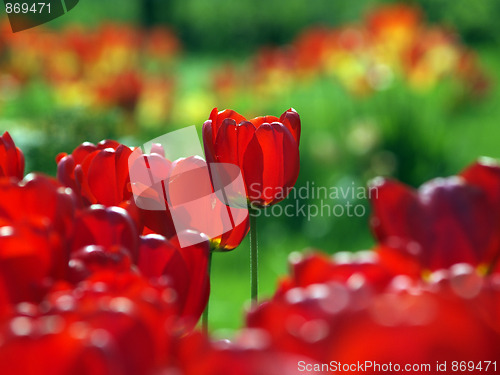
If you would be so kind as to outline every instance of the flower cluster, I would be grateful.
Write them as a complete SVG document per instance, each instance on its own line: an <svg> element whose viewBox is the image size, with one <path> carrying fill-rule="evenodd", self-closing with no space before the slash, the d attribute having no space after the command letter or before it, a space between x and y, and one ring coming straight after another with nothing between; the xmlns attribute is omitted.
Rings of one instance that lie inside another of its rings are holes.
<svg viewBox="0 0 500 375"><path fill-rule="evenodd" d="M172 338L192 329L205 309L209 293L208 262L210 247L207 236L194 231L166 236L145 229L146 215L136 207L126 186L130 184L128 174L128 156L133 152L130 148L113 141L104 141L97 145L87 143L77 147L71 155L59 155L59 180L39 174L24 176L23 152L16 148L9 134L5 133L0 144L0 194L2 198L0 204L0 335L1 339L0 362L5 374L51 373L55 374L84 373L149 374L166 363ZM192 237L194 245L181 248L178 238L182 235ZM28 354L30 361L21 360Z"/></svg>
<svg viewBox="0 0 500 375"><path fill-rule="evenodd" d="M197 155L168 161L162 145L154 144L148 154L137 148L131 148L112 140L104 140L96 145L86 142L75 148L71 154L62 153L57 156L57 179L39 174L24 175L24 157L7 132L0 138L0 311L1 363L20 356L17 348L21 345L34 355L30 364L19 361L4 367L8 373L29 373L43 369L65 374L75 370L91 373L105 369L114 374L148 374L170 362L168 355L171 342L191 331L207 305L210 287L209 272L210 252L231 250L238 246L249 230L246 190L252 176L268 183L271 168L287 170L287 180L271 180L272 184L294 184L298 174L298 138L300 134L300 117L291 108L280 117L258 117L231 130L221 129L220 134L253 130L247 158L259 156L260 164L244 163L238 165L237 160L217 160L211 153L209 165ZM244 217L239 208L231 208L233 228L216 228L211 238L196 229L212 230L206 224L217 226L221 215L228 209L224 203L215 199L199 200L214 192L214 165L235 165L243 171ZM218 114L215 109L210 116L217 130L226 113L244 119L229 109ZM44 351L65 353L65 360L56 365ZM296 156L292 165L273 158L280 153ZM195 200L197 207L181 204ZM211 126L210 119L204 126L205 134ZM183 210L174 212L177 202Z"/></svg>
<svg viewBox="0 0 500 375"><path fill-rule="evenodd" d="M493 361L500 356L500 326L498 321L500 294L500 165L490 160L481 160L466 169L458 176L430 181L416 191L396 181L376 180L371 187L379 189L378 197L372 196L373 213L372 227L378 242L374 250L351 253L337 253L330 259L318 252L291 255L291 276L282 280L274 297L249 313L246 324L249 328L265 331L270 348L310 358L321 364L329 364L333 360L345 364L370 361L399 367L403 372L408 364L431 364L433 373L437 373L436 362L471 361L476 365L481 361ZM366 367L367 373L381 373L386 371ZM349 372L364 374L364 370L350 368ZM496 369L492 367L486 373L495 373Z"/></svg>
<svg viewBox="0 0 500 375"><path fill-rule="evenodd" d="M172 100L171 95L174 85L174 80L169 68L177 57L180 48L178 40L171 32L164 28L146 31L116 24L104 24L94 30L86 30L75 27L63 29L62 33L39 28L23 33L12 35L6 22L2 27L3 31L0 35L0 67L4 75L1 84L0 91L10 97L16 94L16 89L34 81L42 81L48 93L54 97L57 104L62 107L79 107L101 109L118 107L126 112L161 120L166 118Z"/></svg>
<svg viewBox="0 0 500 375"><path fill-rule="evenodd" d="M429 364L433 373L436 363L466 360L475 366L500 357L500 164L483 158L454 177L432 180L416 190L390 179L376 179L370 187L379 191L372 195L373 215L371 225L378 245L372 250L353 253L337 253L331 258L318 252L291 255L291 275L281 280L273 297L251 307L245 325L232 340L217 341L194 328L209 299L209 251L234 249L248 232L248 221L221 236L211 239L197 231L177 232L168 209L154 212L145 208L153 202L167 205L158 187L130 177L139 163L144 163L169 191L169 200L185 201L214 191L213 178L201 179L198 172L213 168L196 156L169 161L162 146L153 145L149 154L113 141L80 145L70 154L59 154L57 179L38 174L24 176L24 158L7 132L0 141L0 364L3 374L112 374L116 375L199 374L269 374L328 373L339 370L357 373L381 373L373 366L392 366L393 371L406 371L409 364ZM261 191L248 188L257 182L270 191L295 184L298 171L299 115L292 108L279 117L267 116L249 120L233 111L213 111L203 130L208 163L229 163L241 168L248 202L258 207L276 203ZM201 215L213 221L219 210L185 212L186 219L195 229ZM184 177L195 187L194 197L178 188ZM190 237L194 245L182 247L179 241ZM491 364L480 373L494 373L497 367ZM351 369L360 360L364 367Z"/></svg>
<svg viewBox="0 0 500 375"><path fill-rule="evenodd" d="M459 80L471 93L482 94L488 87L488 81L477 63L474 53L460 43L456 35L451 31L443 27L425 24L420 9L413 6L401 3L382 6L374 9L361 24L353 24L337 27L316 27L303 31L286 47L264 48L254 56L253 62L244 68L246 74L239 73L238 68L229 65L215 71L213 77L213 86L220 98L227 99L239 92L246 92L251 88L260 95L269 96L281 96L285 91L296 87L300 82L315 79L332 79L350 92L359 95L364 95L385 89L403 82L416 91L427 91L445 78Z"/></svg>

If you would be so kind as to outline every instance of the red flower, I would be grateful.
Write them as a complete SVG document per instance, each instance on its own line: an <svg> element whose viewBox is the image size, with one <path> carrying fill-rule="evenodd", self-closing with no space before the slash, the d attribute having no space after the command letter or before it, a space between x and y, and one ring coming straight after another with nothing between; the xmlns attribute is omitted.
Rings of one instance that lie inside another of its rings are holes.
<svg viewBox="0 0 500 375"><path fill-rule="evenodd" d="M245 189L242 181L239 185L235 180L239 175L239 168L235 176L234 168L221 167L210 171L206 163L202 158L195 156L178 159L172 163L164 157L164 153L160 145L156 145L151 154L143 155L140 149L136 149L132 155L130 163L130 168L132 187L136 204L141 210L145 226L150 230L169 238L178 233L187 230L192 230L206 234L211 240L212 246L218 250L231 250L238 246L248 232L249 226L248 214L244 193L245 208L234 207L230 201L240 201L241 195L240 191ZM212 179L223 186L214 194ZM223 196L219 191L223 188L230 197ZM217 173L225 176L212 176L210 172ZM228 185L225 180L229 177L232 189ZM186 245L181 236L180 241L182 246Z"/></svg>
<svg viewBox="0 0 500 375"><path fill-rule="evenodd" d="M166 277L169 283L175 291L177 298L176 302L179 309L179 316L187 319L186 324L193 326L199 319L208 301L210 289L210 282L208 272L208 260L210 248L207 237L198 233L192 232L180 234L184 236L191 236L196 244L188 247L180 247L176 236L169 241L158 235L148 235L141 238L138 265L140 271L146 278L153 278Z"/></svg>
<svg viewBox="0 0 500 375"><path fill-rule="evenodd" d="M282 295L294 288L305 288L312 285L328 282L336 282L344 284L369 284L372 289L379 291L384 290L396 275L407 275L414 279L418 279L420 275L420 270L417 264L406 261L401 257L397 257L392 253L383 248L379 248L374 251L359 251L354 253L346 252L338 252L330 258L324 254L317 252L305 254L293 253L290 257L290 263L291 275L281 280L280 286L275 295Z"/></svg>
<svg viewBox="0 0 500 375"><path fill-rule="evenodd" d="M134 220L138 231L142 231L143 225L143 217L133 201L131 192L128 165L128 159L132 153L132 149L113 140L103 140L96 145L86 142L78 146L71 154L61 153L56 158L58 165L57 177L64 185L70 187L75 192L83 206L89 206L93 204L100 204L106 206L118 206L124 208Z"/></svg>
<svg viewBox="0 0 500 375"><path fill-rule="evenodd" d="M119 206L125 201L129 200L132 194L128 186L129 182L128 169L128 157L133 153L131 149L112 140L104 140L96 145L86 142L77 147L72 154L61 153L57 157L58 167L57 178L65 185L73 189L82 200L84 205L101 204L108 206Z"/></svg>
<svg viewBox="0 0 500 375"><path fill-rule="evenodd" d="M340 363L355 363L366 360L387 363L399 364L402 368L407 363L434 363L438 361L452 361L456 358L465 358L476 361L498 356L500 338L495 317L498 312L499 290L494 281L482 277L469 265L459 264L446 271L440 271L430 275L429 282L415 281L406 276L395 276L382 288L377 287L367 276L367 272L354 273L344 283L332 271L317 277L315 283L303 287L295 286L283 294L279 293L271 300L262 304L248 314L247 325L251 328L266 330L273 349L310 357L321 363L329 363L333 358ZM373 369L368 369L368 373L380 373ZM331 269L339 266L332 262Z"/></svg>
<svg viewBox="0 0 500 375"><path fill-rule="evenodd" d="M119 107L127 111L132 112L134 111L140 98L142 92L144 88L144 83L141 74L137 71L130 70L130 71L121 72L115 76L110 78L98 88L97 92L98 100L97 105L103 105L111 107Z"/></svg>
<svg viewBox="0 0 500 375"><path fill-rule="evenodd" d="M115 252L123 248L129 255L132 260L136 262L138 258L138 235L133 221L124 209L117 207L106 207L98 205L94 205L79 213L75 221L75 229L71 244L72 252L76 252L90 245L95 245L100 246L108 251Z"/></svg>
<svg viewBox="0 0 500 375"><path fill-rule="evenodd" d="M71 254L69 264L69 273L68 280L72 283L76 284L88 278L95 273L102 271L110 271L118 273L130 271L132 264L131 256L128 250L120 246L111 248L95 245L90 245L84 247L77 251Z"/></svg>
<svg viewBox="0 0 500 375"><path fill-rule="evenodd" d="M165 362L170 349L170 336L177 332L174 304L175 297L168 286L151 284L136 273L98 273L74 290L55 291L47 296L43 309L34 305L24 304L15 315L0 323L0 334L3 338L0 353L0 363L2 374L9 375L23 374L27 375L44 374L64 375L73 374L107 374L122 375L153 374ZM29 356L30 360L26 362L25 357Z"/></svg>
<svg viewBox="0 0 500 375"><path fill-rule="evenodd" d="M150 154L144 154L140 148L136 148L129 158L129 167L131 183L131 191L133 194L134 204L138 207L144 227L143 234L157 233L169 238L175 235L175 228L166 199L164 188L165 184L169 177L171 170L171 161L165 158L164 150L160 145L154 144Z"/></svg>
<svg viewBox="0 0 500 375"><path fill-rule="evenodd" d="M177 229L181 228L198 231L206 234L210 239L213 249L219 251L228 251L237 247L249 232L249 217L247 207L241 208L241 199L245 200L245 195L241 193L239 187L244 190L243 181L240 187L236 179L240 172L226 166L219 168L209 168L206 162L201 158L196 156L176 160L172 166L166 189L169 197L172 215L175 216L175 225ZM216 187L217 193L214 193L214 184ZM217 185L222 185L220 190Z"/></svg>
<svg viewBox="0 0 500 375"><path fill-rule="evenodd" d="M416 191L398 182L389 180L378 180L372 187L372 202L374 213L372 220L372 227L376 237L382 244L413 257L419 261L423 269L435 270L448 267L457 263L468 263L474 265L486 265L493 268L500 255L500 166L489 163L479 162L463 172L461 176L432 180Z"/></svg>
<svg viewBox="0 0 500 375"><path fill-rule="evenodd" d="M63 189L55 180L39 175L28 175L24 180L18 183L14 181L5 179L0 180L0 194L3 198L0 202L0 277L3 281L13 302L30 301L39 301L43 296L45 290L54 280L66 278L67 272L67 266L69 250L68 244L73 228L74 206L74 197L69 189Z"/></svg>
<svg viewBox="0 0 500 375"><path fill-rule="evenodd" d="M24 156L21 150L15 146L14 142L8 132L5 132L0 138L0 177L14 177L20 180L23 178L24 172Z"/></svg>
<svg viewBox="0 0 500 375"><path fill-rule="evenodd" d="M297 112L291 109L283 113L279 119L273 116L256 117L248 122L244 117L232 110L218 112L216 108L211 112L209 120L203 124L203 137L206 157L208 163L230 163L239 166L242 172L246 188L246 195L251 203L260 206L271 205L284 199L297 180L299 169L300 118Z"/></svg>
<svg viewBox="0 0 500 375"><path fill-rule="evenodd" d="M298 369L298 362L317 364L303 354L295 355L278 350L272 346L268 333L260 329L245 329L238 332L237 337L231 343L227 340L215 342L198 332L192 332L173 341L173 349L168 368L174 371L185 375L221 375L297 375L304 372ZM314 371L314 374L321 375L327 374L327 371Z"/></svg>

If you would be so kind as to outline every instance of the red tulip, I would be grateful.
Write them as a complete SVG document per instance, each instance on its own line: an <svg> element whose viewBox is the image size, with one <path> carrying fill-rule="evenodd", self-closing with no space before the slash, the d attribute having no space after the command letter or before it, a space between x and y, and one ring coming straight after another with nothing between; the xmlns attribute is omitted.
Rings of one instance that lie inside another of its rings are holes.
<svg viewBox="0 0 500 375"><path fill-rule="evenodd" d="M240 203L241 197L240 190L244 190L244 185L241 179L237 180L240 175L238 168L228 168L226 164L219 164L210 171L206 163L202 158L195 156L178 159L172 163L164 157L163 149L159 145L149 154L144 155L139 148L135 150L129 162L133 193L135 201L142 213L144 223L146 227L169 238L178 233L188 230L192 230L206 234L211 240L213 247L218 250L231 250L238 246L247 233L249 225L246 201L244 193L245 208L236 207L232 202ZM182 246L191 245L184 242L182 236L179 240ZM215 193L212 179L218 185ZM236 174L234 169L238 169Z"/></svg>
<svg viewBox="0 0 500 375"><path fill-rule="evenodd" d="M138 235L133 221L124 209L117 207L106 207L98 205L94 205L78 213L75 222L75 230L72 239L71 248L73 253L80 251L87 246L94 245L103 247L106 251L115 252L125 249L134 263L138 258Z"/></svg>
<svg viewBox="0 0 500 375"><path fill-rule="evenodd" d="M395 276L382 288L376 287L364 272L354 273L344 282L334 275L327 273L317 277L313 283L303 287L297 286L277 295L249 313L246 324L252 328L261 329L268 333L272 349L308 356L322 363L329 363L332 359L342 363L355 363L366 360L387 363L391 362L403 366L407 363L434 363L438 361L453 361L460 357L476 361L499 357L500 338L496 316L498 311L499 289L493 280L484 278L469 265L459 264L446 271L441 271L430 275L427 282L411 280L408 276ZM372 368L365 373L381 373Z"/></svg>
<svg viewBox="0 0 500 375"><path fill-rule="evenodd" d="M0 177L13 177L19 180L23 179L24 171L24 156L21 150L15 146L14 142L8 132L5 132L0 138Z"/></svg>
<svg viewBox="0 0 500 375"><path fill-rule="evenodd" d="M97 91L97 96L98 102L95 104L113 107L119 107L127 111L132 112L134 111L141 96L144 86L143 78L140 72L132 70L122 72L112 77L107 77L107 81L103 82Z"/></svg>
<svg viewBox="0 0 500 375"><path fill-rule="evenodd" d="M103 140L96 145L86 142L75 148L72 154L61 153L57 157L58 166L57 177L64 185L70 187L79 198L80 206L89 206L93 204L99 204L107 206L117 206L125 208L134 221L138 231L143 231L143 218L140 211L134 203L131 190L128 166L128 159L132 153L132 149L113 140Z"/></svg>
<svg viewBox="0 0 500 375"><path fill-rule="evenodd" d="M73 189L82 200L84 205L101 204L108 206L119 206L131 198L131 192L128 187L129 182L128 163L128 157L133 153L131 149L115 141L105 140L96 145L89 143L84 143L77 147L70 155L62 153L57 156L58 168L57 177L63 184Z"/></svg>
<svg viewBox="0 0 500 375"><path fill-rule="evenodd" d="M341 362L350 362L359 358L369 358L380 363L389 361L404 368L405 364L426 363L433 364L447 362L449 367L452 362L464 358L475 363L486 360L490 357L499 358L500 334L488 322L495 320L495 310L488 307L500 297L498 287L491 288L471 267L464 273L457 267L444 278L437 278L429 285L421 287L395 285L399 290L376 295L366 313L348 316L336 331L337 341L330 355L334 356ZM492 367L486 373L496 373ZM383 349L389 347L390 351Z"/></svg>
<svg viewBox="0 0 500 375"><path fill-rule="evenodd" d="M323 254L316 252L303 255L295 253L290 256L291 276L283 279L275 295L283 295L291 289L296 288L305 288L309 286L328 282L349 283L361 285L368 284L375 290L380 291L384 290L394 277L398 275L406 275L416 280L420 278L421 271L417 264L397 256L387 249L381 247L374 251L361 251L353 253L347 252L338 252L330 258Z"/></svg>
<svg viewBox="0 0 500 375"><path fill-rule="evenodd" d="M210 248L207 237L199 233L191 232L189 233L181 233L182 236L192 236L195 244L188 247L180 247L176 236L170 242L160 235L150 235L142 237L139 253L138 267L140 272L147 278L154 279L161 277L166 277L169 283L175 291L177 298L176 302L179 309L179 316L186 318L186 324L192 326L198 321L208 301L210 289L210 282L208 272L208 260Z"/></svg>
<svg viewBox="0 0 500 375"><path fill-rule="evenodd" d="M0 229L0 283L5 285L11 302L16 303L27 301L40 302L54 278L60 278L65 276L67 267L67 254L61 243L61 238L49 228L41 223L18 223L12 226L5 226Z"/></svg>
<svg viewBox="0 0 500 375"><path fill-rule="evenodd" d="M432 180L416 191L398 182L387 180L379 180L373 185L372 202L374 213L372 225L375 235L380 242L390 248L398 249L403 253L418 259L423 269L435 270L448 267L457 263L465 263L490 266L499 259L500 246L500 166L478 163L464 172L462 176Z"/></svg>
<svg viewBox="0 0 500 375"><path fill-rule="evenodd" d="M42 223L48 225L59 233L62 237L70 237L72 232L76 198L70 189L64 189L57 180L42 175L28 174L24 180L18 183L6 180L0 180L0 195L4 198L0 200L0 226L19 222L28 221Z"/></svg>
<svg viewBox="0 0 500 375"><path fill-rule="evenodd" d="M238 165L242 172L248 200L253 204L259 206L266 206L279 202L287 196L290 188L294 187L299 171L300 117L296 111L291 109L283 113L279 119L273 116L258 117L248 121L244 117L232 110L218 112L215 108L203 126L203 137L206 157L208 163L228 163Z"/></svg>
<svg viewBox="0 0 500 375"><path fill-rule="evenodd" d="M171 210L177 231L181 229L198 231L206 234L210 239L213 249L219 251L228 251L237 247L248 233L249 229L249 217L246 205L241 209L241 200L245 201L245 195L240 192L244 187L243 180L238 181L239 172L227 166L210 168L202 158L198 157L180 158L173 163L166 188Z"/></svg>
<svg viewBox="0 0 500 375"><path fill-rule="evenodd" d="M129 158L128 162L131 184L131 192L133 195L134 205L138 207L144 227L143 234L157 233L169 238L175 235L176 231L166 198L164 186L171 172L171 161L165 158L164 149L159 145L154 145L150 154L144 154L140 148L135 149Z"/></svg>
<svg viewBox="0 0 500 375"><path fill-rule="evenodd" d="M71 191L63 189L55 180L39 175L28 175L24 180L18 183L12 180L0 179L0 194L3 198L0 203L0 276L13 302L30 301L40 301L45 291L54 280L62 279L67 276L67 266L69 250L68 243L73 230L74 198Z"/></svg>
<svg viewBox="0 0 500 375"><path fill-rule="evenodd" d="M318 364L304 355L294 355L278 350L272 346L267 332L259 329L246 329L240 331L233 343L226 340L218 342L213 342L208 338L198 332L192 332L173 341L173 350L167 368L175 373L181 373L185 375L220 375L297 375L310 372L303 372L297 367L300 361L313 364ZM327 374L327 371L315 371L314 374L320 375Z"/></svg>
<svg viewBox="0 0 500 375"><path fill-rule="evenodd" d="M76 284L90 277L91 275L101 271L125 272L131 270L132 262L131 255L127 249L119 246L110 248L96 245L90 245L84 247L77 251L71 254L69 264L69 271L68 280L73 283Z"/></svg>
<svg viewBox="0 0 500 375"><path fill-rule="evenodd" d="M103 273L97 274L73 290L57 291L48 295L42 310L33 305L23 304L16 315L0 323L0 334L2 338L2 350L0 350L0 366L4 375L27 374L52 374L56 375L79 374L111 374L122 375L153 374L165 361L170 349L170 337L176 330L173 304L175 297L168 286L155 286L136 274L130 273ZM27 355L31 360L25 361Z"/></svg>

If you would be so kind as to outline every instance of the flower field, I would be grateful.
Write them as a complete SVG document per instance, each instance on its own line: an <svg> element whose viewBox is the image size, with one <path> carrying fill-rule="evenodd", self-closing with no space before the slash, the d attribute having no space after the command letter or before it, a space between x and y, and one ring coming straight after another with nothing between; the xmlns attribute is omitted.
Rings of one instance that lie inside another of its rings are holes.
<svg viewBox="0 0 500 375"><path fill-rule="evenodd" d="M191 39L190 28L179 29L179 20L146 26L110 18L91 26L75 21L59 21L14 34L6 18L0 25L0 374L5 375L55 374L166 375L322 374L445 373L496 374L500 365L500 110L498 41L474 42L460 34L462 25L432 18L436 10L423 3L373 3L347 22L307 22L283 43L257 43L259 47L239 53L237 47L207 52ZM81 4L83 20L92 7ZM248 31L248 42L261 39Z"/></svg>

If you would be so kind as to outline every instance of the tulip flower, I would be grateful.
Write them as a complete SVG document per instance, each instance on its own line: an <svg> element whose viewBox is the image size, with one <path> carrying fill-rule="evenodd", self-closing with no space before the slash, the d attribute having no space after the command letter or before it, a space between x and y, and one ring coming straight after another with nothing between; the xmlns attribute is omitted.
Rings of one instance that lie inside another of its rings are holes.
<svg viewBox="0 0 500 375"><path fill-rule="evenodd" d="M248 210L238 206L245 194L239 194L239 190L243 190L244 186L236 170L227 165L220 167L220 163L211 168L202 158L196 156L179 159L172 163L169 179L165 189L167 194L171 212L175 219L176 230L194 230L204 233L210 238L211 246L214 251L230 251L237 247L248 233L249 227Z"/></svg>
<svg viewBox="0 0 500 375"><path fill-rule="evenodd" d="M494 267L500 256L500 166L492 161L480 161L464 171L460 176L433 180L425 184L417 191L398 182L384 179L375 181L371 189L377 190L372 195L372 204L374 211L372 226L375 235L379 242L417 260L423 269L432 271L465 262L475 266L482 266L490 269Z"/></svg>
<svg viewBox="0 0 500 375"><path fill-rule="evenodd" d="M5 320L0 327L0 333L2 337L2 350L0 350L0 363L2 374L9 375L22 374L29 375L42 374L66 375L71 374L112 374L121 375L152 374L166 362L170 347L171 337L178 328L175 313L175 298L169 285L155 285L133 272L119 274L103 272L80 284L77 289L57 290L48 294L43 308L39 308L35 305L27 305ZM27 354L31 361L25 360Z"/></svg>
<svg viewBox="0 0 500 375"><path fill-rule="evenodd" d="M0 138L0 177L13 177L19 180L23 179L24 171L24 156L21 150L17 148L9 133L5 132Z"/></svg>
<svg viewBox="0 0 500 375"><path fill-rule="evenodd" d="M276 203L284 199L297 180L299 169L299 147L301 126L299 114L293 109L286 110L280 117L268 116L258 117L247 121L244 117L232 110L226 110L218 112L216 108L211 112L209 120L203 124L203 137L206 157L208 163L228 163L238 165L242 172L246 188L246 194L250 203L256 207L268 206Z"/></svg>
<svg viewBox="0 0 500 375"><path fill-rule="evenodd" d="M123 249L128 253L133 262L137 262L138 256L138 235L133 221L124 209L117 207L106 207L99 205L94 205L78 213L75 222L75 230L72 238L71 251L76 253L85 247L93 245L100 246L111 252Z"/></svg>
<svg viewBox="0 0 500 375"><path fill-rule="evenodd" d="M65 185L73 189L81 199L84 205L101 204L108 206L118 206L131 198L131 192L126 188L129 182L128 173L128 158L132 152L131 149L115 141L109 140L103 140L96 145L86 142L77 147L71 154L62 153L57 156L58 170L57 175L59 180Z"/></svg>
<svg viewBox="0 0 500 375"><path fill-rule="evenodd" d="M73 230L74 208L75 200L71 191L63 188L56 180L40 175L28 175L23 181L17 182L11 179L0 179L0 252L0 283L5 285L11 301L15 302L30 301L39 302L47 288L53 281L64 279L67 274L67 266L69 251L69 242Z"/></svg>
<svg viewBox="0 0 500 375"><path fill-rule="evenodd" d="M222 192L228 191L232 199L237 200L240 196L237 191L245 189L238 168L235 176L225 173L236 168L221 168L215 167L210 171L208 165L201 157L193 156L176 160L172 163L165 158L163 147L154 144L150 154L143 154L140 149L136 149L129 160L132 189L137 206L144 211L144 224L153 229L165 224L167 231L156 231L172 239L174 233L182 251L195 245L203 238L190 235L192 231L206 234L210 240L210 250L206 264L209 277L212 251L228 251L237 247L249 231L248 209L233 206ZM151 258L148 264L141 263L147 275L151 274L151 269L157 270L152 274L158 274L165 266L166 259ZM178 272L184 267L176 261L169 261ZM215 193L212 180L223 183ZM203 326L207 328L208 308L203 316ZM157 222L149 223L148 219L164 217ZM231 181L224 181L227 177L231 177ZM216 171L224 176L215 175ZM157 257L161 252L156 252Z"/></svg>
<svg viewBox="0 0 500 375"><path fill-rule="evenodd" d="M198 321L208 302L210 290L210 281L208 271L208 266L210 249L208 239L205 235L191 231L180 235L198 237L194 245L187 247L179 247L179 239L175 237L168 241L162 236L156 235L149 235L141 237L138 265L139 270L146 278L153 279L163 277L167 278L177 297L176 301L179 311L179 316L186 319L186 324L192 327Z"/></svg>
<svg viewBox="0 0 500 375"><path fill-rule="evenodd" d="M132 149L113 140L103 140L96 145L86 142L78 146L71 154L61 153L55 158L58 164L57 175L60 182L73 190L79 199L81 206L87 207L94 204L100 204L106 206L117 206L126 209L135 222L138 231L142 231L144 218L141 212L134 203L131 190L128 166L128 159L132 153Z"/></svg>
<svg viewBox="0 0 500 375"><path fill-rule="evenodd" d="M243 116L232 110L225 110L220 112L214 107L208 119L203 125L203 137L206 159L209 164L220 163L234 164L240 168L242 173L247 197L251 210L275 204L286 197L298 178L299 168L299 147L301 127L299 114L293 109L286 110L279 118L272 116L257 117L248 121ZM256 301L258 292L257 281L257 239L256 218L252 214L250 220L251 240L251 298Z"/></svg>
<svg viewBox="0 0 500 375"><path fill-rule="evenodd" d="M286 290L281 290L269 301L250 311L247 317L247 327L267 332L271 348L284 352L303 355L321 363L329 363L332 357L340 363L354 363L360 358L381 363L391 363L403 366L408 363L434 363L438 361L452 361L456 358L469 358L475 361L485 360L489 357L497 358L500 338L496 321L497 308L493 307L500 296L494 281L480 275L472 266L463 263L455 265L449 269L430 274L426 280L414 280L404 275L392 274L374 253L358 254L336 256L332 261L318 254L294 260L293 266L296 271L289 277ZM347 257L351 257L351 261L345 262ZM383 348L393 348L389 352Z"/></svg>

